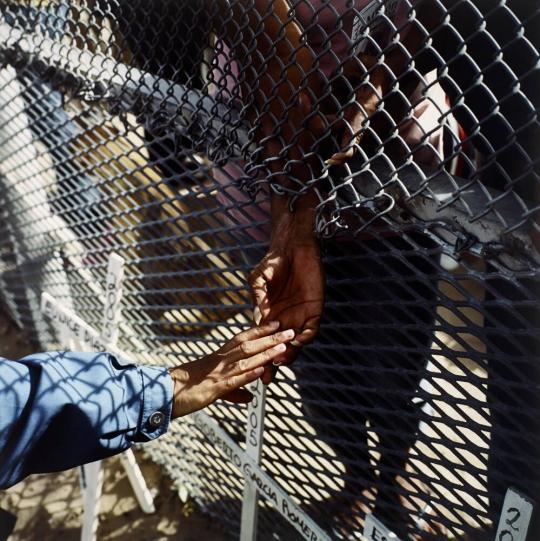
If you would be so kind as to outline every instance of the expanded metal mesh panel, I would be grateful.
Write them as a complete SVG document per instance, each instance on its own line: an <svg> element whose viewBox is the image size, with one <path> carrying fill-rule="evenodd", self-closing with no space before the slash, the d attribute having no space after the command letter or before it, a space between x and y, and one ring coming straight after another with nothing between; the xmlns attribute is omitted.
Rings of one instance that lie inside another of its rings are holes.
<svg viewBox="0 0 540 541"><path fill-rule="evenodd" d="M304 519L309 516L332 539L359 539L369 513L402 539L494 539L506 492L510 487L540 505L540 411L538 202L540 5L516 0L373 0L235 0L225 1L121 0L1 1L0 38L0 282L2 295L17 322L34 331L44 347L60 347L60 337L39 312L40 294L47 291L99 330L104 306L103 286L110 254L119 254L126 263L118 347L137 361L171 365L199 358L251 323L252 300L247 286L249 273L265 254L270 235L269 199L289 197L290 213L312 192L318 199L316 229L322 241L326 279L326 301L319 335L292 366L281 368L267 391L261 469L278 484L267 483L246 467L239 469L224 436L190 418L175 422L167 435L147 447L154 459L234 539L240 534L246 475L261 491L257 539L318 539ZM245 408L220 402L208 410L227 436L244 448L251 421ZM277 502L276 486L286 492L306 515Z"/></svg>

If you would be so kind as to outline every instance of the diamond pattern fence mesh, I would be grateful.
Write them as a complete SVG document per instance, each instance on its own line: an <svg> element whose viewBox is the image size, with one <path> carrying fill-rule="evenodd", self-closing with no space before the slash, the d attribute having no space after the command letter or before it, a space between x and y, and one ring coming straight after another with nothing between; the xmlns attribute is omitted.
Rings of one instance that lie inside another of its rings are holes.
<svg viewBox="0 0 540 541"><path fill-rule="evenodd" d="M306 200L313 201L315 233L320 241L326 277L326 299L319 335L266 389L265 415L221 401L207 410L217 426L196 415L175 423L167 435L146 447L151 455L206 513L238 539L246 522L245 483L255 484L260 494L255 539L321 539L313 523L330 539L360 539L365 527L369 539L383 539L369 521L374 517L403 540L494 539L508 488L540 504L539 193L540 3L524 0L75 0L0 1L0 293L15 322L33 332L44 348L61 347L59 335L40 313L40 295L45 290L91 325L100 327L107 260L113 252L126 260L122 318L118 347L136 361L172 365L203 356L253 321L248 276L265 255L277 217L270 204L293 216ZM230 449L243 449L264 421L260 466L246 464ZM526 539L513 522L496 539ZM536 538L534 512L528 539ZM299 509L280 499L279 488Z"/></svg>

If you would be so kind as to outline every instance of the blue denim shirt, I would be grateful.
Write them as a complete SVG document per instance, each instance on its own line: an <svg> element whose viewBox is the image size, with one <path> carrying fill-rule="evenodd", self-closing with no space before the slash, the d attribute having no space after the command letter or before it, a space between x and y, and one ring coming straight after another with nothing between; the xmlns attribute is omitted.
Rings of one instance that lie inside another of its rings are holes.
<svg viewBox="0 0 540 541"><path fill-rule="evenodd" d="M11 486L30 474L57 471L108 457L126 450L135 442L144 442L158 437L167 431L171 417L173 393L173 382L166 368L121 363L109 353L45 352L32 355L16 361L12 361L0 358L0 489Z"/></svg>

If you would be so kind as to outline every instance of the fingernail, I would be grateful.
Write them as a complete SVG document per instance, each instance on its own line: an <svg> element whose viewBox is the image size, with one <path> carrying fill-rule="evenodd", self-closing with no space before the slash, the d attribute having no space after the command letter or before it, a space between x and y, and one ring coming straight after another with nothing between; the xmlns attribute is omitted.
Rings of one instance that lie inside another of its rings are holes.
<svg viewBox="0 0 540 541"><path fill-rule="evenodd" d="M295 335L295 334L294 330L290 329L283 332L282 333L282 337L285 339L289 339L294 337Z"/></svg>
<svg viewBox="0 0 540 541"><path fill-rule="evenodd" d="M295 347L300 347L303 345L297 340L293 340L290 342L290 346L291 345Z"/></svg>
<svg viewBox="0 0 540 541"><path fill-rule="evenodd" d="M286 350L286 345L284 344L279 344L272 349L277 352L282 352Z"/></svg>
<svg viewBox="0 0 540 541"><path fill-rule="evenodd" d="M278 322L280 321L271 321L267 324L273 328L279 328L280 323Z"/></svg>
<svg viewBox="0 0 540 541"><path fill-rule="evenodd" d="M264 367L260 367L256 368L254 372L255 372L256 376L257 374L258 376L263 374L264 372Z"/></svg>

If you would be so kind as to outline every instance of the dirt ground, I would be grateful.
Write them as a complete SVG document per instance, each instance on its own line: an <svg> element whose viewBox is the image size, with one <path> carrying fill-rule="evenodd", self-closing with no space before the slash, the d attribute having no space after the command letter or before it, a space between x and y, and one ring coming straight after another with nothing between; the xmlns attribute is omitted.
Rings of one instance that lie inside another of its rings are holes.
<svg viewBox="0 0 540 541"><path fill-rule="evenodd" d="M101 541L163 541L167 540L188 541L221 541L225 539L224 533L209 528L209 520L193 511L190 504L182 504L166 478L161 475L159 467L137 454L137 458L150 489L155 497L156 514L145 515L138 506L125 473L118 458L106 460L104 491L101 501L99 526L97 538ZM82 515L82 503L77 469L55 474L33 476L0 495L0 507L15 514L17 518L16 528L8 541L79 541Z"/></svg>
<svg viewBox="0 0 540 541"><path fill-rule="evenodd" d="M225 539L225 533L209 527L209 520L195 510L190 502L182 504L169 479L162 475L159 467L143 456L142 452L136 451L137 458L149 487L155 498L156 514L146 515L140 510L124 470L117 457L105 461L104 489L100 509L100 520L97 537L99 541L163 541L167 540L186 541L221 541ZM16 528L7 540L12 541L75 541L80 539L80 530L83 511L78 470L71 470L63 473L32 476L7 491L0 491L0 508L17 515ZM16 327L0 307L0 355L7 358L18 358L38 350L36 346Z"/></svg>

